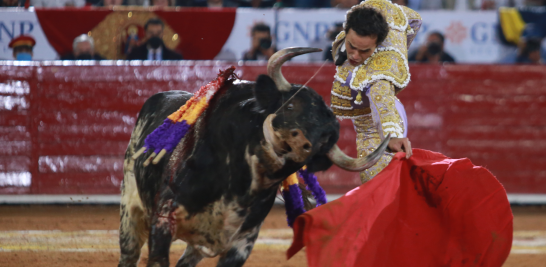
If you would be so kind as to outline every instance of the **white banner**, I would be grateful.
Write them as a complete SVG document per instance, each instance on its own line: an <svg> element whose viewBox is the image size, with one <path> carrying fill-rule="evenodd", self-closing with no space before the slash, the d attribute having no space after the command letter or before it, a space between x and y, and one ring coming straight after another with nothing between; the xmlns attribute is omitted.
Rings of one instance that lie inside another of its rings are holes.
<svg viewBox="0 0 546 267"><path fill-rule="evenodd" d="M271 28L271 34L273 35L275 28L275 10L271 9L238 8L233 29L220 54L216 56L216 59L233 61L242 59L244 54L251 46L251 30L254 25L258 23L263 23L267 25Z"/></svg>
<svg viewBox="0 0 546 267"><path fill-rule="evenodd" d="M273 43L280 49L293 46L306 46L327 49L331 43L327 36L328 30L336 24L345 21L346 10L333 9L262 9L238 8L235 23L232 31L217 59L232 60L241 60L243 53L251 46L251 29L254 24L261 22L270 26L274 38ZM420 31L411 47L410 52L417 48L423 43L430 32L439 31L445 35L445 50L455 58L456 62L463 63L494 63L500 60L502 47L498 41L496 35L497 15L495 11L477 12L422 11L423 24ZM57 54L48 42L39 23L35 13L21 9L1 9L0 14L0 59L12 59L12 50L8 48L9 41L23 33L32 35L37 41L34 51L34 60L50 60L59 58ZM293 58L294 61L322 61L325 53L314 53Z"/></svg>
<svg viewBox="0 0 546 267"><path fill-rule="evenodd" d="M331 45L332 41L328 39L327 32L331 28L337 23L344 23L347 10L333 9L283 9L278 12L277 33L277 43L279 49L289 47L299 46L320 48L326 50ZM296 57L292 61L323 61L323 53L315 53Z"/></svg>
<svg viewBox="0 0 546 267"><path fill-rule="evenodd" d="M423 23L419 33L411 46L410 51L416 49L423 43L430 32L437 31L445 35L445 51L452 55L458 63L494 63L500 60L501 46L496 37L497 16L496 11L480 12L421 11ZM295 46L305 46L326 49L332 42L328 39L327 32L334 24L345 20L346 10L332 9L282 9L277 12L276 43L278 49ZM258 17L267 18L268 23L275 17L274 13L251 9L247 9L243 12L238 9L235 27L229 40L223 48L233 50L244 48L248 48L250 44L249 30ZM296 57L292 61L323 61L323 53L316 53ZM242 59L239 53L237 59ZM242 38L246 34L247 38Z"/></svg>
<svg viewBox="0 0 546 267"><path fill-rule="evenodd" d="M498 23L497 15L496 11L478 12L480 11L466 12L433 11L435 12L420 12L423 19L423 24L416 38L411 46L410 51L416 49L425 42L428 35L433 31L437 31L443 34L445 38L445 45L444 50L454 57L455 61L461 63L494 63L500 61L502 46L497 39L496 27Z"/></svg>
<svg viewBox="0 0 546 267"><path fill-rule="evenodd" d="M39 23L35 12L26 11L21 8L10 8L0 10L0 60L13 60L13 51L8 46L12 39L17 37L22 34L30 35L36 40L36 44L33 50L33 59L38 60L53 60L59 57L56 52L47 40Z"/></svg>

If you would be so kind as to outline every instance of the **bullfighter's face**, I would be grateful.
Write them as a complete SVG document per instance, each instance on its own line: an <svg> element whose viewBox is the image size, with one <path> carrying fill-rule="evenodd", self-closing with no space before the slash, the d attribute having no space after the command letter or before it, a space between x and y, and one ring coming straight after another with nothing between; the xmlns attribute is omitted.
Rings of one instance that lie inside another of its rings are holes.
<svg viewBox="0 0 546 267"><path fill-rule="evenodd" d="M353 66L358 66L364 63L373 53L377 46L376 44L377 36L361 36L351 29L350 28L348 33L347 33L345 45L349 62Z"/></svg>

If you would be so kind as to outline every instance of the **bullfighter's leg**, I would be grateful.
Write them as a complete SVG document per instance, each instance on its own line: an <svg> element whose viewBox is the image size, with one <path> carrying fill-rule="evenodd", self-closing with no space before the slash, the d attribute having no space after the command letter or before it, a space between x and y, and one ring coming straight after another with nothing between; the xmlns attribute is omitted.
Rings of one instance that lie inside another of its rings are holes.
<svg viewBox="0 0 546 267"><path fill-rule="evenodd" d="M202 254L196 249L192 246L188 245L184 252L182 256L178 261L176 265L176 267L193 267L197 265L203 258Z"/></svg>
<svg viewBox="0 0 546 267"><path fill-rule="evenodd" d="M241 233L237 239L233 243L232 247L224 254L220 258L218 262L217 267L238 267L243 266L250 254L252 250L259 233L260 225L244 233Z"/></svg>
<svg viewBox="0 0 546 267"><path fill-rule="evenodd" d="M146 217L143 211L140 199L136 190L136 184L134 180L125 179L122 188L122 198L120 210L120 236L119 240L120 248L120 254L119 267L132 266L136 266L140 256L141 248L146 240L148 235L149 229L146 221Z"/></svg>

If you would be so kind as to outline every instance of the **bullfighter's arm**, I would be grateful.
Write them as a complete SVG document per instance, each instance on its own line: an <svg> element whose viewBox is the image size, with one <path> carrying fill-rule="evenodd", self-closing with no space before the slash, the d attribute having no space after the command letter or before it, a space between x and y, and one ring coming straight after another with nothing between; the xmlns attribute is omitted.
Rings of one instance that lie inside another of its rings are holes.
<svg viewBox="0 0 546 267"><path fill-rule="evenodd" d="M391 137L396 137L400 138L404 137L405 128L403 119L396 106L396 101L395 92L393 84L384 80L379 80L373 84L367 94L369 99L372 112L373 121L379 130L380 138L384 139L387 134L391 132Z"/></svg>
<svg viewBox="0 0 546 267"><path fill-rule="evenodd" d="M370 88L367 93L369 99L371 111L371 115L365 116L354 120L355 129L357 133L357 149L359 157L364 157L371 153L378 146L388 133L393 137L403 138L405 130L403 119L396 106L396 100L394 87L390 82L383 80L378 80ZM371 179L385 168L392 159L393 153L385 153L375 165L365 171L361 172L360 176L363 183Z"/></svg>

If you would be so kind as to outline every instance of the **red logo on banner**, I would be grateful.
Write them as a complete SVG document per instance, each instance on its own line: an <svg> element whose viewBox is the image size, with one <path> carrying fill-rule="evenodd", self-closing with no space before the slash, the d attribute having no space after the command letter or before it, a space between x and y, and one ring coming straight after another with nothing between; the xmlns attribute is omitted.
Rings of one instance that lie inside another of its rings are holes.
<svg viewBox="0 0 546 267"><path fill-rule="evenodd" d="M458 44L462 43L467 37L467 28L459 21L453 21L446 30L445 33L445 37L450 41L453 43Z"/></svg>

